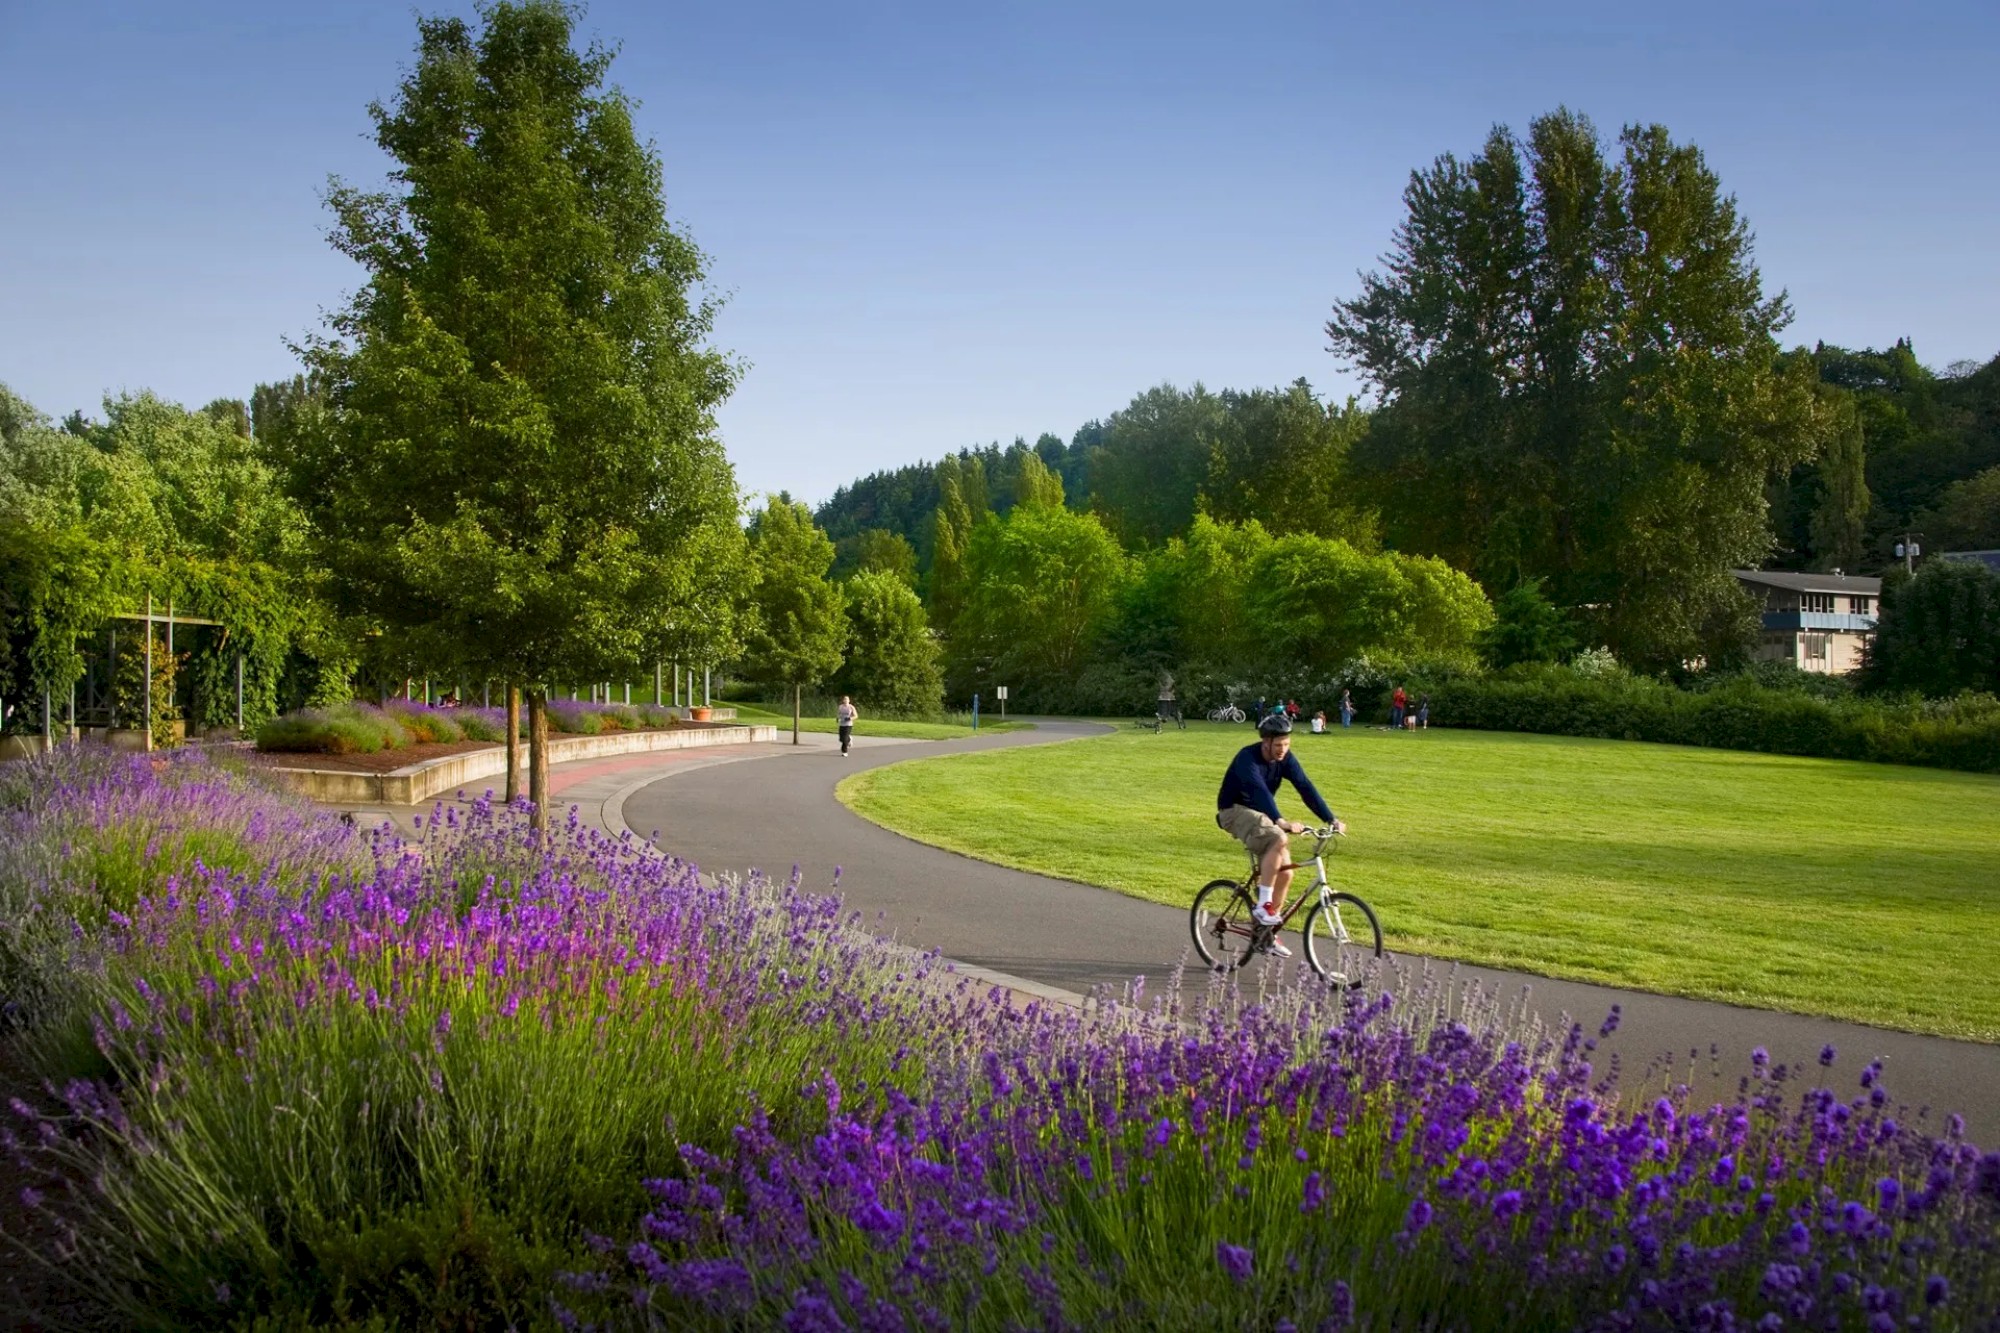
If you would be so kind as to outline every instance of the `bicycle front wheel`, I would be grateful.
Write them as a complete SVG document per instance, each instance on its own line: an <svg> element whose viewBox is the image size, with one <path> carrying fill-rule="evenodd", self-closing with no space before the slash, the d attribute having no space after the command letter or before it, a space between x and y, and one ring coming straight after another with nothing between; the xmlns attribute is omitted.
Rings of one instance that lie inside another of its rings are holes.
<svg viewBox="0 0 2000 1333"><path fill-rule="evenodd" d="M1352 987L1361 984L1367 969L1384 956L1381 928L1373 911L1363 900L1349 893L1336 892L1315 903L1308 916L1303 936L1308 961L1316 973L1338 986Z"/></svg>
<svg viewBox="0 0 2000 1333"><path fill-rule="evenodd" d="M1195 949L1210 970L1233 972L1254 958L1253 944L1255 929L1250 917L1252 903L1239 881L1220 879L1209 883L1196 894L1191 911L1190 923Z"/></svg>

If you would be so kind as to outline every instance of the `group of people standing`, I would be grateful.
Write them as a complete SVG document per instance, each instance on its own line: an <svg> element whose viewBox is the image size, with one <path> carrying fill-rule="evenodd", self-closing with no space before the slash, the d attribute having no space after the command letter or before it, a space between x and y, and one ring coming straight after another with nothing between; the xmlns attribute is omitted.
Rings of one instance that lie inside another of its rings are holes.
<svg viewBox="0 0 2000 1333"><path fill-rule="evenodd" d="M1393 729L1428 729L1430 701L1427 693L1420 695L1412 708L1406 688L1399 684L1395 686L1390 696L1389 726ZM1260 723L1265 717L1282 715L1292 722L1297 722L1302 712L1296 700L1282 700L1272 703L1260 697L1251 716L1252 723ZM1351 698L1351 690L1344 689L1335 710L1341 727L1350 729L1359 711ZM1310 732L1323 735L1329 727L1326 710L1318 710L1310 718Z"/></svg>

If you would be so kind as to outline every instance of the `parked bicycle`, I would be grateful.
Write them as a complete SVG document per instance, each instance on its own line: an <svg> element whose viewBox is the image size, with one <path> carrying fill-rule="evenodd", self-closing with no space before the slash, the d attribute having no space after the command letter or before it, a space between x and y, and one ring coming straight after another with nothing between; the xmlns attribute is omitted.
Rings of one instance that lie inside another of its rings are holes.
<svg viewBox="0 0 2000 1333"><path fill-rule="evenodd" d="M1253 961L1304 910L1302 933L1306 958L1316 973L1339 987L1360 985L1371 962L1384 956L1381 928L1374 912L1358 895L1331 889L1323 858L1337 835L1331 826L1306 831L1316 842L1312 856L1287 867L1295 871L1311 868L1316 872L1314 884L1292 896L1281 921L1272 927L1258 924L1252 918L1258 874L1258 859L1251 855L1249 873L1243 880L1215 879L1197 892L1191 910L1190 922L1195 948L1205 964L1215 971L1232 972Z"/></svg>
<svg viewBox="0 0 2000 1333"><path fill-rule="evenodd" d="M1233 723L1241 723L1246 721L1246 715L1243 710L1233 705L1225 705L1208 713L1208 720L1212 722Z"/></svg>

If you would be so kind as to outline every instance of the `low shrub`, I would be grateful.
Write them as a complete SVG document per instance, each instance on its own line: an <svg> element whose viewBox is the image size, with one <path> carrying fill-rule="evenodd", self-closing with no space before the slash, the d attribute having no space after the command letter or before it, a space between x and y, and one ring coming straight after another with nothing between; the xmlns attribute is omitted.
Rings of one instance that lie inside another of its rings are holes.
<svg viewBox="0 0 2000 1333"><path fill-rule="evenodd" d="M466 735L456 716L458 711L410 701L392 701L382 710L406 730L416 743L453 743L466 739Z"/></svg>
<svg viewBox="0 0 2000 1333"><path fill-rule="evenodd" d="M370 753L409 745L412 733L403 720L382 709L364 705L347 704L325 709L310 709L273 718L260 726L255 739L258 750L267 752L320 753L336 755Z"/></svg>
<svg viewBox="0 0 2000 1333"><path fill-rule="evenodd" d="M551 701L546 705L550 728L567 734L580 735L600 735L605 729L604 719L597 706L576 701Z"/></svg>
<svg viewBox="0 0 2000 1333"><path fill-rule="evenodd" d="M495 743L503 743L505 739L505 710L481 709L461 709L455 719L466 739Z"/></svg>

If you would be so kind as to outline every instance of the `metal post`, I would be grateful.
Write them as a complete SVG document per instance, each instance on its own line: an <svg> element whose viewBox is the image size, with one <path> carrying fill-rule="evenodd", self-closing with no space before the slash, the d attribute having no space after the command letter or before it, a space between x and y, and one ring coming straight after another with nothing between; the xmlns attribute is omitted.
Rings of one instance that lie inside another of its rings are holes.
<svg viewBox="0 0 2000 1333"><path fill-rule="evenodd" d="M624 684L624 703L629 706L631 703L631 685L628 679Z"/></svg>
<svg viewBox="0 0 2000 1333"><path fill-rule="evenodd" d="M679 663L676 661L674 674L673 706L677 708L681 705L681 676Z"/></svg>
<svg viewBox="0 0 2000 1333"><path fill-rule="evenodd" d="M72 680L69 695L68 724L68 740L73 747L78 741L76 706L76 682Z"/></svg>
<svg viewBox="0 0 2000 1333"><path fill-rule="evenodd" d="M172 676L176 664L174 656L174 603L170 593L167 622L168 626L166 671ZM178 697L177 687L170 695L168 710L172 711L177 707Z"/></svg>
<svg viewBox="0 0 2000 1333"><path fill-rule="evenodd" d="M482 707L491 707L490 694L490 679L483 682L482 687Z"/></svg>
<svg viewBox="0 0 2000 1333"><path fill-rule="evenodd" d="M433 702L432 697L432 686L430 677L425 677L423 685L423 702L427 707Z"/></svg>
<svg viewBox="0 0 2000 1333"><path fill-rule="evenodd" d="M144 667L145 671L143 720L144 724L143 750L150 752L153 747L152 711L153 643L153 598L149 591L147 599L146 620L145 624L146 636Z"/></svg>
<svg viewBox="0 0 2000 1333"><path fill-rule="evenodd" d="M709 665L704 665L702 670L703 678L703 706L709 706L711 702L710 695L711 682L710 669Z"/></svg>
<svg viewBox="0 0 2000 1333"><path fill-rule="evenodd" d="M110 630L109 681L108 689L109 701L110 728L116 729L118 724L117 693L116 633L114 622Z"/></svg>
<svg viewBox="0 0 2000 1333"><path fill-rule="evenodd" d="M662 664L656 661L655 683L654 694L654 705L658 707L664 705L663 690L663 669Z"/></svg>
<svg viewBox="0 0 2000 1333"><path fill-rule="evenodd" d="M53 740L50 691L44 689L43 728L45 749L53 751Z"/></svg>
<svg viewBox="0 0 2000 1333"><path fill-rule="evenodd" d="M238 733L242 733L244 722L244 696L243 657L240 652L236 655L235 668L235 720Z"/></svg>

